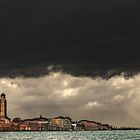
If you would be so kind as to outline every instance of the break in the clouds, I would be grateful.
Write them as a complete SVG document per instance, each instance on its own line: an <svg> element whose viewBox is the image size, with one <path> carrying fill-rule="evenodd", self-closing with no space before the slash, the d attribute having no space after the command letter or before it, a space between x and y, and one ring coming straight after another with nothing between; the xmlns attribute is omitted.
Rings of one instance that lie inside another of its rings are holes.
<svg viewBox="0 0 140 140"><path fill-rule="evenodd" d="M0 83L1 91L5 92L7 96L8 104L8 116L12 118L14 117L29 118L38 116L41 114L46 117L51 117L60 115L69 116L75 120L84 119L88 119L119 126L140 126L140 111L139 107L140 105L140 85L139 87L140 79L140 73L128 79L124 78L123 74L119 76L115 76L109 79L103 79L100 77L93 78L87 77L76 77L72 75L66 73L60 72L50 72L49 74L41 77L31 78L18 77L14 78L1 78ZM53 69L50 66L49 69Z"/></svg>

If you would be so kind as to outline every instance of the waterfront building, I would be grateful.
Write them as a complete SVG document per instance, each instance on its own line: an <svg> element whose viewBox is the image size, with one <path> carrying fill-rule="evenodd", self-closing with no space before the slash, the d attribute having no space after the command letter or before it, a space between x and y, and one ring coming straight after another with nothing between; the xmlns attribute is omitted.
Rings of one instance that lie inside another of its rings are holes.
<svg viewBox="0 0 140 140"><path fill-rule="evenodd" d="M102 124L98 122L86 120L83 120L79 121L77 125L78 127L77 126L78 130L92 131L95 130L109 130L110 128L111 127L107 124Z"/></svg>
<svg viewBox="0 0 140 140"><path fill-rule="evenodd" d="M64 129L63 130L67 131L72 130L72 119L69 117L65 117L63 121L64 121Z"/></svg>
<svg viewBox="0 0 140 140"><path fill-rule="evenodd" d="M57 117L50 119L49 126L49 130L57 130L58 131L63 130L64 124L63 120L64 118L60 116L61 117Z"/></svg>
<svg viewBox="0 0 140 140"><path fill-rule="evenodd" d="M5 96L5 94L3 92L0 97L0 117L6 117L7 115L7 102Z"/></svg>
<svg viewBox="0 0 140 140"><path fill-rule="evenodd" d="M7 116L7 102L6 97L4 93L3 92L0 96L0 131L11 131L12 129L12 124L10 120Z"/></svg>
<svg viewBox="0 0 140 140"><path fill-rule="evenodd" d="M96 130L97 128L97 123L93 121L83 120L82 120L78 122L78 126L79 130L83 130L87 131Z"/></svg>
<svg viewBox="0 0 140 140"><path fill-rule="evenodd" d="M0 124L4 123L8 124L6 123L10 123L10 120L7 116L7 102L6 97L4 93L2 93L0 97Z"/></svg>
<svg viewBox="0 0 140 140"><path fill-rule="evenodd" d="M68 131L72 129L72 119L68 117L64 117L61 116L57 117L50 119L49 126L49 130L54 130L61 131L59 130Z"/></svg>
<svg viewBox="0 0 140 140"><path fill-rule="evenodd" d="M44 131L48 130L48 119L43 117L42 116L41 114L40 117L36 118L23 120L23 121L20 126L25 125L26 126L25 129L26 131L28 125L28 130L35 131Z"/></svg>

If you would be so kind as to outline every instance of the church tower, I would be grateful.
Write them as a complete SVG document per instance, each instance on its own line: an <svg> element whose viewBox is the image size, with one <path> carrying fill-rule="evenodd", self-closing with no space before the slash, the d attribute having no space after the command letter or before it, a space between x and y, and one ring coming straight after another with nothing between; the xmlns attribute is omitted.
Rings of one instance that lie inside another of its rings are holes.
<svg viewBox="0 0 140 140"><path fill-rule="evenodd" d="M7 118L7 104L6 97L4 93L2 93L0 97L0 118Z"/></svg>

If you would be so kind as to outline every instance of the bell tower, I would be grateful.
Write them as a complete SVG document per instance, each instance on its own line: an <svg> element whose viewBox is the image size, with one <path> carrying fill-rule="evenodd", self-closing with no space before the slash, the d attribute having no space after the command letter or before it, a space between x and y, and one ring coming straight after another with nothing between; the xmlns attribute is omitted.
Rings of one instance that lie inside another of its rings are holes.
<svg viewBox="0 0 140 140"><path fill-rule="evenodd" d="M2 93L0 97L0 118L7 118L7 104L6 97L4 93Z"/></svg>

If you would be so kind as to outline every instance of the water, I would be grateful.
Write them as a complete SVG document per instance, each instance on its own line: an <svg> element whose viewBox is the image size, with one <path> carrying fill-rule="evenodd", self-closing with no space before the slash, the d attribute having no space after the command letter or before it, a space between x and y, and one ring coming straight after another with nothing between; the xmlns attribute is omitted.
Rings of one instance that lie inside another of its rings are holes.
<svg viewBox="0 0 140 140"><path fill-rule="evenodd" d="M0 132L0 140L140 140L140 131L95 131L93 132Z"/></svg>

